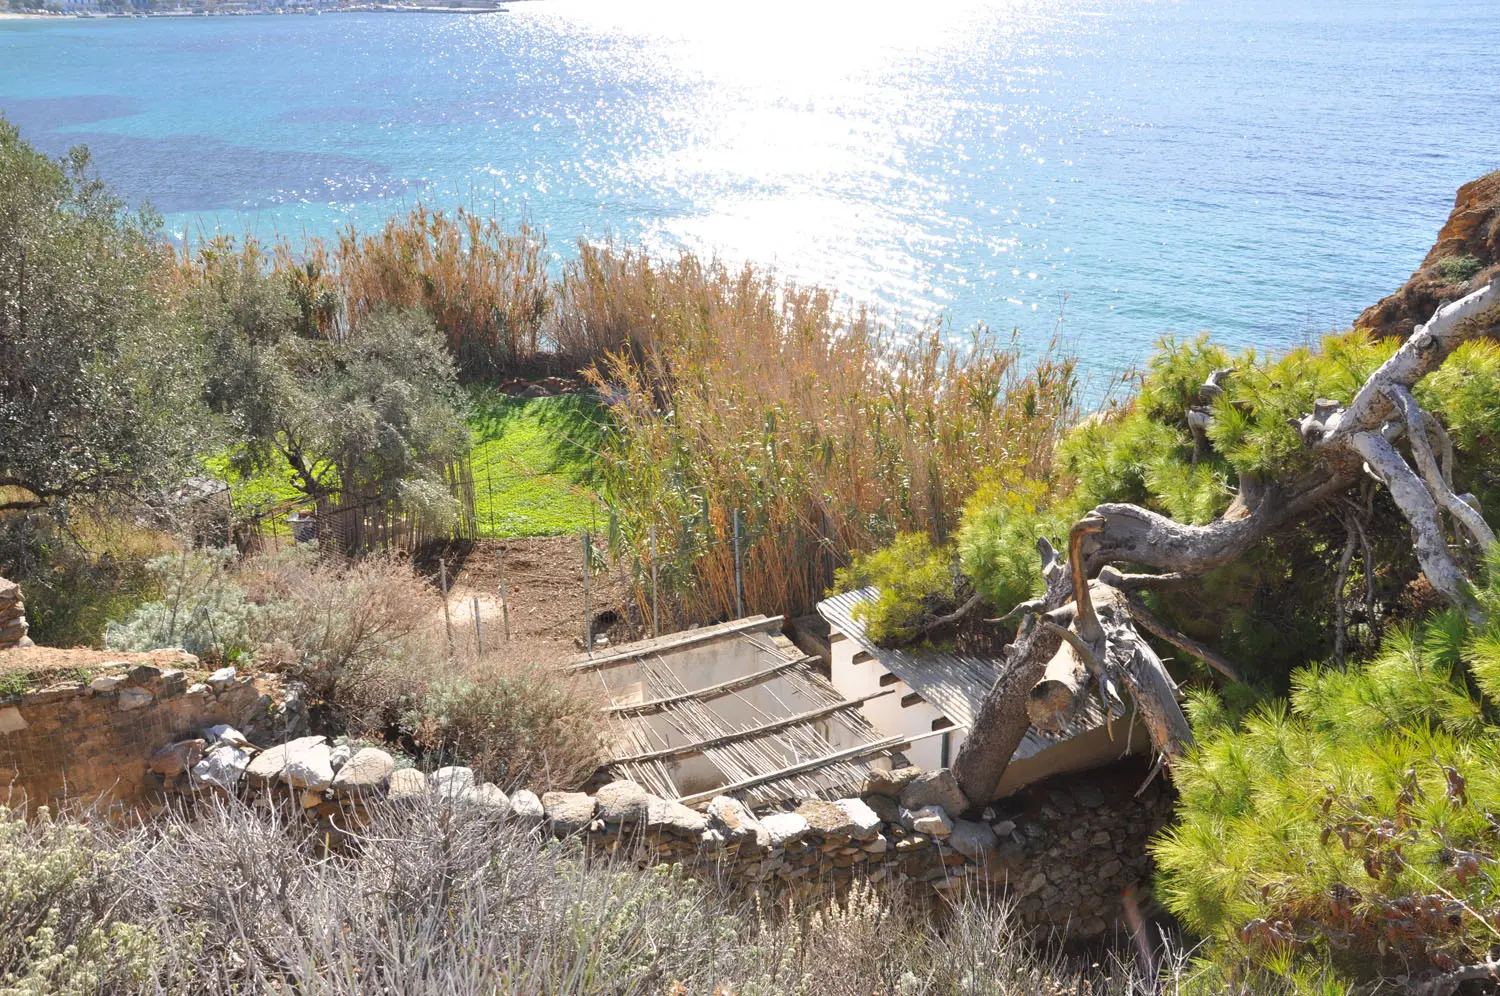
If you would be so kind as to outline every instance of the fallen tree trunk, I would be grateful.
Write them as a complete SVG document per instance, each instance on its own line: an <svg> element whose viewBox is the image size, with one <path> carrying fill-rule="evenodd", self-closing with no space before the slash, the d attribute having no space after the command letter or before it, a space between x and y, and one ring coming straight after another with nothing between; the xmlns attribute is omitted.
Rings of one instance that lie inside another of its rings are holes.
<svg viewBox="0 0 1500 996"><path fill-rule="evenodd" d="M1224 515L1208 525L1189 525L1133 504L1102 503L1071 530L1066 588L1052 559L1046 598L1017 608L1023 616L1019 632L953 766L961 788L976 806L989 801L1029 723L1051 730L1075 708L1091 682L1080 675L1080 664L1109 704L1112 682L1128 689L1150 730L1154 748L1168 765L1192 744L1192 735L1162 661L1135 629L1136 622L1236 679L1239 671L1210 649L1174 631L1137 604L1133 618L1125 591L1160 585L1175 585L1223 566L1369 476L1383 483L1412 529L1412 545L1425 576L1449 603L1477 617L1470 584L1442 528L1444 511L1463 529L1463 539L1484 556L1496 541L1471 497L1452 494L1452 447L1440 423L1420 406L1411 391L1417 381L1437 368L1462 342L1500 327L1499 280L1443 307L1366 380L1348 405L1321 399L1299 426L1305 443L1316 457L1313 467L1286 481L1240 478L1238 495ZM1201 391L1204 415L1228 371L1217 371ZM1207 446L1207 421L1201 416L1192 427L1197 460ZM1166 575L1123 574L1116 565L1130 565ZM1433 435L1442 449L1441 465L1430 448ZM1396 447L1405 436L1410 462ZM1101 575L1120 587L1089 580Z"/></svg>

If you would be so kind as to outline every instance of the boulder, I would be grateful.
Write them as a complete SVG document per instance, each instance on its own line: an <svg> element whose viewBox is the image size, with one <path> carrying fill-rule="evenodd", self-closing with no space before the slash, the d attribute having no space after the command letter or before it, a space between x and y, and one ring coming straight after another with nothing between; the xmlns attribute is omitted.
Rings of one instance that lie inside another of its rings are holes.
<svg viewBox="0 0 1500 996"><path fill-rule="evenodd" d="M906 829L936 838L943 838L951 834L953 823L943 808L938 806L927 806L914 810L903 810L901 822Z"/></svg>
<svg viewBox="0 0 1500 996"><path fill-rule="evenodd" d="M221 693L233 684L237 675L236 668L229 665L214 672L204 681L214 693Z"/></svg>
<svg viewBox="0 0 1500 996"><path fill-rule="evenodd" d="M899 823L900 806L896 799L882 794L871 794L864 797L864 801L880 820L886 823Z"/></svg>
<svg viewBox="0 0 1500 996"><path fill-rule="evenodd" d="M390 754L377 748L366 747L353 754L335 773L331 786L336 795L343 797L376 795L385 788L395 770L395 762Z"/></svg>
<svg viewBox="0 0 1500 996"><path fill-rule="evenodd" d="M709 823L723 835L726 840L734 843L752 841L764 847L768 844L763 825L743 802L734 798L720 795L713 798L706 809Z"/></svg>
<svg viewBox="0 0 1500 996"><path fill-rule="evenodd" d="M312 736L290 741L267 749L255 757L247 770L247 777L252 787L261 787L281 779L287 765L289 758L315 746L326 743L322 736Z"/></svg>
<svg viewBox="0 0 1500 996"><path fill-rule="evenodd" d="M541 801L531 790L521 789L512 794L510 800L512 813L519 822L527 826L535 826L541 824L545 818L545 811Z"/></svg>
<svg viewBox="0 0 1500 996"><path fill-rule="evenodd" d="M114 674L105 674L93 678L89 684L89 688L97 694L113 694L125 680L122 675Z"/></svg>
<svg viewBox="0 0 1500 996"><path fill-rule="evenodd" d="M191 739L167 745L157 750L152 756L149 763L150 770L165 777L176 777L193 768L202 760L207 745L203 739Z"/></svg>
<svg viewBox="0 0 1500 996"><path fill-rule="evenodd" d="M465 803L478 807L490 815L502 818L509 813L511 806L508 796L496 784L487 783L466 789L461 798Z"/></svg>
<svg viewBox="0 0 1500 996"><path fill-rule="evenodd" d="M955 851L974 861L983 861L988 854L994 851L998 843L997 836L988 824L964 820L953 821L948 843Z"/></svg>
<svg viewBox="0 0 1500 996"><path fill-rule="evenodd" d="M127 687L120 690L118 700L118 708L122 711L131 711L142 708L150 704L154 699L153 693L147 689L136 687Z"/></svg>
<svg viewBox="0 0 1500 996"><path fill-rule="evenodd" d="M865 842L873 840L879 836L880 818L863 800L856 798L845 798L834 801L836 805L843 811L852 827L849 836L855 840Z"/></svg>
<svg viewBox="0 0 1500 996"><path fill-rule="evenodd" d="M598 818L609 824L624 826L633 826L645 821L648 815L649 803L646 791L636 783L626 780L619 780L602 786L595 794Z"/></svg>
<svg viewBox="0 0 1500 996"><path fill-rule="evenodd" d="M329 787L335 776L330 762L331 752L327 744L317 744L288 757L282 777L289 784L295 788L307 791L320 791Z"/></svg>
<svg viewBox="0 0 1500 996"><path fill-rule="evenodd" d="M922 774L921 767L909 766L891 770L873 768L869 771L861 789L861 795L876 794L899 798L909 783Z"/></svg>
<svg viewBox="0 0 1500 996"><path fill-rule="evenodd" d="M430 786L439 798L459 798L477 782L472 769L464 766L449 766L437 769L430 777Z"/></svg>
<svg viewBox="0 0 1500 996"><path fill-rule="evenodd" d="M162 673L161 669L149 664L139 664L129 668L127 674L130 680L138 684L146 684L160 677Z"/></svg>
<svg viewBox="0 0 1500 996"><path fill-rule="evenodd" d="M651 829L666 830L685 837L690 837L707 829L708 821L705 816L680 803L651 796L648 799L648 811L645 825Z"/></svg>
<svg viewBox="0 0 1500 996"><path fill-rule="evenodd" d="M958 786L951 769L943 768L917 776L911 780L903 791L900 800L902 807L914 811L930 806L940 807L949 813L963 813L968 809L969 803Z"/></svg>
<svg viewBox="0 0 1500 996"><path fill-rule="evenodd" d="M355 750L351 745L344 743L333 748L330 753L330 764L336 774L353 755Z"/></svg>
<svg viewBox="0 0 1500 996"><path fill-rule="evenodd" d="M777 813L763 817L760 821L768 836L770 847L784 847L799 841L810 831L809 821L797 813Z"/></svg>
<svg viewBox="0 0 1500 996"><path fill-rule="evenodd" d="M428 779L422 772L414 768L406 768L393 771L389 777L388 798L394 801L405 802L414 802L424 799L428 792Z"/></svg>
<svg viewBox="0 0 1500 996"><path fill-rule="evenodd" d="M233 793L237 790L251 759L250 752L226 743L214 746L191 770L193 779L198 784L211 786L228 793Z"/></svg>
<svg viewBox="0 0 1500 996"><path fill-rule="evenodd" d="M544 794L541 799L546 818L551 823L554 833L559 836L566 836L585 831L594 818L595 808L595 800L585 793L552 791Z"/></svg>
<svg viewBox="0 0 1500 996"><path fill-rule="evenodd" d="M810 832L829 837L850 837L856 829L855 825L843 808L832 802L818 799L803 800L795 812L807 822Z"/></svg>

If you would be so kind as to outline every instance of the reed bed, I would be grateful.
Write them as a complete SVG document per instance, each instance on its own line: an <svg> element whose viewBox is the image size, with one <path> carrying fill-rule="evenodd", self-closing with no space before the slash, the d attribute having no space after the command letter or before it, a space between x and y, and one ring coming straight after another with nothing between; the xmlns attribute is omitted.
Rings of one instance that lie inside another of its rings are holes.
<svg viewBox="0 0 1500 996"><path fill-rule="evenodd" d="M880 323L866 308L846 306L829 290L791 286L753 265L736 270L686 254L665 263L636 252L594 246L567 270L560 312L597 342L619 343L589 375L612 404L618 433L603 455L615 550L633 559L644 582L653 558L682 622L726 617L740 610L796 614L810 611L852 554L876 548L906 530L947 538L981 476L995 468L1037 479L1047 475L1056 438L1076 417L1075 363L1049 350L1033 364L1024 364L1016 341L980 330L958 340L937 325L905 330ZM737 599L734 535L737 512L743 568Z"/></svg>

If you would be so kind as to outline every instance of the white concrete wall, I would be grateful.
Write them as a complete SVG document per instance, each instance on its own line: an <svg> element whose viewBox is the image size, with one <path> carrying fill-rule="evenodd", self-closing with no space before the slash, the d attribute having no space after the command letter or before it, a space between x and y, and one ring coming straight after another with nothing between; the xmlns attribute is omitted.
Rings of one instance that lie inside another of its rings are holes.
<svg viewBox="0 0 1500 996"><path fill-rule="evenodd" d="M874 658L860 660L860 645L835 629L831 635L831 681L844 698L854 698L892 688L894 693L866 702L861 708L866 718L883 737L896 736L915 737L930 733L934 722L945 717L943 713L930 703L922 702L903 708L902 699L914 690L898 679L893 684L881 685L881 679L890 673ZM943 736L930 736L913 744L905 753L912 763L929 770L943 766ZM954 729L948 736L950 764L956 753L966 731Z"/></svg>

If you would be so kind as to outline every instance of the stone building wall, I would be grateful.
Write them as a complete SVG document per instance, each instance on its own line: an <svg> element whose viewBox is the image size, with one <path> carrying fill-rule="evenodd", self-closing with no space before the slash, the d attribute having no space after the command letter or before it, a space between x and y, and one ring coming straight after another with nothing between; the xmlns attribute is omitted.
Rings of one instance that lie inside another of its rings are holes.
<svg viewBox="0 0 1500 996"><path fill-rule="evenodd" d="M295 695L289 700L273 677L237 677L231 668L211 676L199 670L197 657L177 651L118 656L114 662L98 651L33 650L0 652L0 665L23 669L26 656L46 654L49 668L24 693L0 699L0 802L33 810L39 806L61 807L118 804L133 807L144 801L153 781L148 771L151 754L163 743L223 723L264 731L268 739L279 734L271 729L297 721L301 707ZM75 658L77 667L65 666Z"/></svg>

